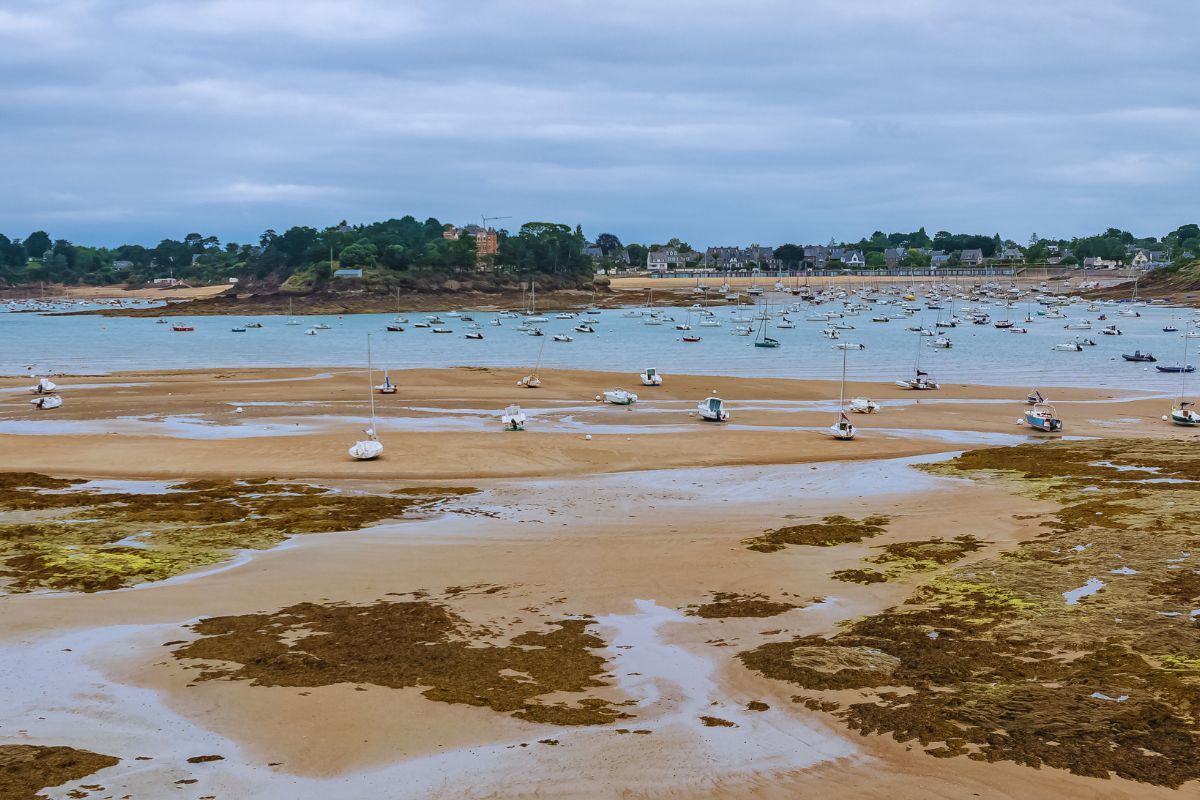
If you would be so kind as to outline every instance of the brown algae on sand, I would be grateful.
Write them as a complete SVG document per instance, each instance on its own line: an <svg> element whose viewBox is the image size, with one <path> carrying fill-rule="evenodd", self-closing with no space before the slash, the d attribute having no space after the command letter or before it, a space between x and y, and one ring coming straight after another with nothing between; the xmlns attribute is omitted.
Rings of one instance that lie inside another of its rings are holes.
<svg viewBox="0 0 1200 800"><path fill-rule="evenodd" d="M1001 476L1041 499L1057 501L1059 509L1039 525L1030 522L1029 539L1007 554L949 570L920 587L905 604L850 623L833 638L810 636L761 646L739 655L745 665L762 673L816 691L849 690L857 696L836 714L862 734L888 733L900 741L919 741L931 755L1054 767L1093 777L1121 777L1175 788L1200 778L1200 643L1192 613L1197 607L1192 578L1200 574L1200 532L1193 523L1200 508L1200 454L1190 442L1110 440L1040 444L970 452L935 468L941 472L987 479ZM1075 592L1090 582L1104 587L1086 596Z"/></svg>
<svg viewBox="0 0 1200 800"><path fill-rule="evenodd" d="M884 567L883 571L872 569L847 569L832 573L831 577L839 580L864 584L870 584L902 579L914 574L932 571L961 559L967 555L982 548L985 542L971 535L959 535L948 541L938 537L925 540L894 542L880 547L880 554L864 560L868 563Z"/></svg>
<svg viewBox="0 0 1200 800"><path fill-rule="evenodd" d="M247 680L258 686L317 687L343 683L368 684L392 688L423 687L423 695L431 700L485 707L533 722L566 725L601 725L626 716L608 700L587 695L570 704L536 699L556 692L583 695L607 684L599 679L605 674L604 640L590 632L591 619L561 619L550 622L548 628L521 631L506 641L497 641L494 632L473 626L445 604L428 600L410 601L382 601L369 605L300 603L272 613L207 618L191 626L202 637L173 651L176 658L201 662L199 680Z"/></svg>
<svg viewBox="0 0 1200 800"><path fill-rule="evenodd" d="M727 592L713 592L711 601L688 609L689 615L712 619L719 619L740 617L761 618L775 616L802 606L793 603L771 600L761 594L745 595Z"/></svg>
<svg viewBox="0 0 1200 800"><path fill-rule="evenodd" d="M399 490L384 495L342 491L306 484L269 481L194 481L172 485L165 491L99 491L88 487L87 481L59 479L33 473L0 473L0 591L21 592L42 589L93 592L164 579L194 568L223 562L237 549L268 549L295 534L356 530L389 519L436 507L440 502L475 490L458 488Z"/></svg>
<svg viewBox="0 0 1200 800"><path fill-rule="evenodd" d="M41 746L18 744L0 744L0 800L35 800L44 796L41 790L78 780L120 762L117 758L69 747Z"/></svg>
<svg viewBox="0 0 1200 800"><path fill-rule="evenodd" d="M748 549L760 552L773 552L781 550L790 545L799 545L829 547L849 543L856 543L883 533L890 519L882 515L871 515L858 520L839 515L831 515L823 518L822 522L789 526L765 531L762 535L746 539L742 542Z"/></svg>

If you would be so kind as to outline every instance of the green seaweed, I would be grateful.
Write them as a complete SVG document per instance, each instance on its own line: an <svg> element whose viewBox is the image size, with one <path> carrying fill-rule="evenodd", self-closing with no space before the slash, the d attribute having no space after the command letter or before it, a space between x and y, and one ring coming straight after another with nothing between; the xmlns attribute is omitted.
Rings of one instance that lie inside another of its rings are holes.
<svg viewBox="0 0 1200 800"><path fill-rule="evenodd" d="M773 552L785 549L788 545L829 547L849 543L856 543L883 533L890 518L880 515L871 515L858 520L839 515L825 516L821 522L789 526L765 531L762 535L746 539L742 542L748 549L760 552Z"/></svg>

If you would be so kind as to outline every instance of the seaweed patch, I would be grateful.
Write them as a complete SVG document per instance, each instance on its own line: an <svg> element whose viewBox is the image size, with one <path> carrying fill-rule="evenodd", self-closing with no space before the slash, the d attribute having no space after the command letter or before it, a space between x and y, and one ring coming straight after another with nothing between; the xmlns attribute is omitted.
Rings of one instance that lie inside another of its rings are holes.
<svg viewBox="0 0 1200 800"><path fill-rule="evenodd" d="M88 481L61 479L33 473L0 473L0 591L23 592L41 589L93 592L164 579L194 568L226 561L236 550L269 548L296 534L357 530L382 521L433 508L446 499L475 491L461 488L403 490L384 495L338 491L308 484L267 481L193 481L171 485L165 492L99 491L88 487Z"/></svg>
<svg viewBox="0 0 1200 800"><path fill-rule="evenodd" d="M1200 550L1200 533L1193 522L1200 507L1200 454L1190 442L1107 440L1051 443L970 452L935 468L940 472L1013 481L1017 488L1058 504L1058 510L1040 523L1029 521L1029 539L1003 555L949 569L918 588L903 605L851 622L833 637L808 636L764 644L739 656L747 667L819 694L802 698L820 708L824 691L849 691L856 699L840 694L833 712L853 730L919 742L930 755L1053 767L1092 777L1116 776L1174 788L1200 779L1200 640L1192 614L1200 587L1192 554ZM961 554L934 540L890 546L870 560L886 571L900 565L952 563ZM1104 585L1102 590L1082 596L1073 591L1084 585ZM979 543L953 540L971 550Z"/></svg>
<svg viewBox="0 0 1200 800"><path fill-rule="evenodd" d="M827 547L850 543L856 543L883 533L890 519L882 515L870 515L859 520L839 515L831 515L823 518L822 522L789 526L765 531L762 535L746 539L742 542L748 549L760 552L773 552L781 550L790 545Z"/></svg>
<svg viewBox="0 0 1200 800"><path fill-rule="evenodd" d="M533 722L561 725L596 725L627 717L612 701L587 694L604 685L605 659L599 652L607 643L590 631L592 619L554 619L546 628L521 631L505 642L497 640L494 632L472 625L444 603L427 600L382 601L369 605L299 603L272 613L206 618L191 627L201 637L173 651L174 657L199 663L199 680L246 680L257 686L317 687L343 683L376 685L391 688L422 687L424 696L435 701L485 707ZM582 695L576 701L546 700L544 696L559 693Z"/></svg>
<svg viewBox="0 0 1200 800"><path fill-rule="evenodd" d="M63 746L41 746L17 744L0 745L0 800L37 800L44 789L81 779L100 770L117 764L120 760L114 757Z"/></svg>

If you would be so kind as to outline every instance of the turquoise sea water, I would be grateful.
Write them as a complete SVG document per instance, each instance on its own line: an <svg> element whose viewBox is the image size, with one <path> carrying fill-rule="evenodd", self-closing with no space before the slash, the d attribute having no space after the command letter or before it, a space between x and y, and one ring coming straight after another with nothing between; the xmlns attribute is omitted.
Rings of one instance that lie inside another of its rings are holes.
<svg viewBox="0 0 1200 800"><path fill-rule="evenodd" d="M485 338L481 341L465 340L466 322L441 314L450 335L406 325L403 334L384 331L393 314L303 317L300 325L287 326L285 317L171 317L171 321L194 325L194 333L175 332L154 319L88 316L58 317L27 313L0 313L0 375L36 372L103 373L123 370L295 366L354 366L364 364L367 332L372 336L376 366L396 369L469 365L531 367L540 358L543 367L637 372L650 365L665 373L836 379L842 368L842 352L820 333L825 324L805 317L841 306L828 303L789 314L795 329L777 329L777 318L767 323L767 334L783 343L777 350L753 347L754 337L732 336L731 308L714 309L723 327L699 327L697 315L691 314L692 333L703 337L699 343L685 343L671 321L654 327L615 309L573 320L550 319L538 325L547 335L536 338L515 330L521 321L507 317L499 327L489 324L495 313L472 313ZM1156 373L1152 364L1123 362L1121 352L1152 351L1162 364L1175 364L1182 358L1182 332L1191 329L1192 310L1141 306L1141 318L1118 316L1118 305L1089 313L1083 305L1061 309L1068 319L1044 319L1033 306L1034 322L1025 324L1026 306L1008 312L1027 335L969 323L937 332L953 340L953 349L934 349L929 338L907 331L910 325L933 329L939 311L923 311L908 319L875 324L872 314L900 312L893 304L835 321L856 326L840 332L840 341L866 344L866 350L848 352L849 379L890 381L911 375L919 348L922 367L942 382L1029 386L1092 386L1172 392L1179 387L1179 376ZM1080 353L1051 351L1052 346L1078 335L1097 341ZM1093 330L1066 330L1063 326L1077 317L1093 320ZM689 313L680 307L658 310L682 323ZM1200 339L1189 341L1189 362L1200 362ZM582 320L595 326L596 334L576 333L571 329ZM1099 328L1116 323L1123 336L1102 336ZM256 320L264 327L234 334L231 329ZM551 341L554 333L568 333L575 338L570 344ZM331 326L310 337L303 332L318 322ZM1165 333L1160 329L1172 319L1181 333ZM988 307L993 320L1004 318L1004 308ZM404 314L414 324L429 313ZM1109 320L1094 321L1103 312Z"/></svg>

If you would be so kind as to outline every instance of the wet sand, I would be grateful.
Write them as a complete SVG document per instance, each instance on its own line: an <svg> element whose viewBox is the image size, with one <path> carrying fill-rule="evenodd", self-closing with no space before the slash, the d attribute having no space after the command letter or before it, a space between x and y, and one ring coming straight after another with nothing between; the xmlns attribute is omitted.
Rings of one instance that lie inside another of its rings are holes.
<svg viewBox="0 0 1200 800"><path fill-rule="evenodd" d="M445 370L392 373L402 393L382 400L385 459L363 465L344 457L363 417L363 374L334 369L153 373L62 380L68 403L35 416L22 393L0 391L0 469L99 478L263 477L320 478L367 492L464 479L481 490L426 518L386 522L358 532L310 534L203 571L129 589L88 594L40 593L1 596L0 670L13 677L0 701L0 740L66 746L117 756L122 762L62 788L99 783L115 796L254 797L606 797L787 798L818 793L838 798L1177 797L1179 792L1130 781L1083 778L1058 770L934 757L884 736L863 737L791 698L802 691L743 667L736 653L799 635L833 636L844 622L896 606L931 574L864 586L831 578L892 543L969 534L987 542L958 565L992 557L1033 536L1053 504L1016 495L1005 485L928 475L911 466L957 450L1029 439L1015 424L1025 388L951 387L924 395L880 385L854 387L885 403L882 414L854 417L863 430L856 442L833 443L815 429L831 423L831 383L667 376L665 387L641 390L634 376L546 372L541 390L516 389L514 370ZM268 614L297 603L369 603L422 591L476 625L515 632L586 614L605 643L607 696L626 703L631 719L583 727L529 723L488 708L429 700L419 690L344 683L310 688L198 680L198 665L173 657L173 649L198 637L189 624L216 615ZM1115 393L1044 388L1075 435L1190 437L1157 421L1167 401ZM859 543L756 553L742 541L775 527L816 522L831 515L889 517L883 533ZM707 619L686 613L717 593L756 594L797 606L774 617ZM687 410L714 388L732 405L733 425L708 427ZM524 434L502 432L495 413L514 400L536 413ZM590 397L619 383L643 396L633 409L597 404ZM187 758L219 753L221 761L191 764ZM0 389L19 389L30 381L3 379ZM734 724L705 726L702 715Z"/></svg>

